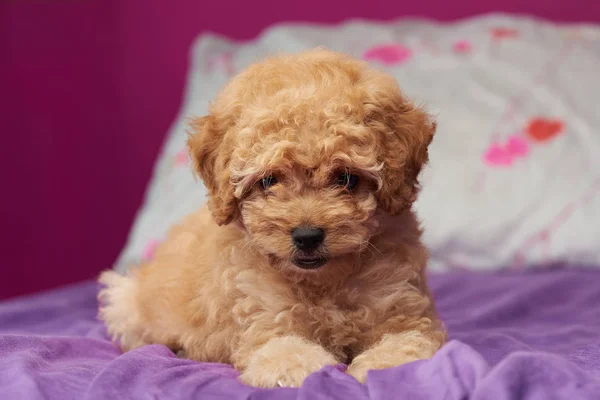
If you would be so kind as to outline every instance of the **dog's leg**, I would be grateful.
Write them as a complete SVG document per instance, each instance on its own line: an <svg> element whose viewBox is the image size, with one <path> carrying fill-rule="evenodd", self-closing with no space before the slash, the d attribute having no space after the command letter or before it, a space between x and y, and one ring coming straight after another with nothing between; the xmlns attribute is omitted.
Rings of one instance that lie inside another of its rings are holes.
<svg viewBox="0 0 600 400"><path fill-rule="evenodd" d="M239 361L243 364L241 380L250 385L260 387L274 387L278 386L295 387L300 386L306 377L327 365L334 365L338 363L335 357L318 344L296 336L274 337L263 345L248 353L248 359Z"/></svg>
<svg viewBox="0 0 600 400"><path fill-rule="evenodd" d="M404 364L412 361L430 358L443 343L445 339L445 333L437 331L427 332L423 332L416 330L410 330L399 333L388 333L383 335L381 339L372 346L354 358L347 371L351 375L361 382L365 382L368 371L374 369L383 369Z"/></svg>
<svg viewBox="0 0 600 400"><path fill-rule="evenodd" d="M105 286L99 293L98 298L100 303L99 318L105 321L108 333L114 341L119 341L121 346L125 351L133 349L147 344L144 338L145 334L139 308L137 303L138 287L138 283L132 276L123 276L113 271L104 271L98 281Z"/></svg>
<svg viewBox="0 0 600 400"><path fill-rule="evenodd" d="M108 333L114 341L118 341L122 350L127 351L149 344L162 344L171 348L179 348L177 341L177 331L173 330L173 324L168 323L167 316L171 314L167 296L162 293L157 293L147 286L143 286L143 282L132 274L124 276L114 271L106 271L101 274L99 281L104 287L99 293L98 297L100 305L99 318L105 322ZM149 318L144 314L141 305L143 304L164 318L160 319ZM146 297L141 299L142 294Z"/></svg>

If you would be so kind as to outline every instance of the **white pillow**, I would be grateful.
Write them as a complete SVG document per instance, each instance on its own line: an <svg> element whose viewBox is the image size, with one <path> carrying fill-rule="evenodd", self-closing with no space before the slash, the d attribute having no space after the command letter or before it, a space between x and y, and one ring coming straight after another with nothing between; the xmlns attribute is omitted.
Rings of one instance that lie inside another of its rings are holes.
<svg viewBox="0 0 600 400"><path fill-rule="evenodd" d="M169 133L156 167L144 204L138 215L126 246L115 265L119 270L148 256L173 223L199 207L205 201L206 189L193 177L185 155L186 123L187 117L205 115L209 103L231 75L268 55L281 52L294 52L321 46L366 59L396 77L407 94L426 105L438 116L438 131L430 150L430 165L422 174L423 191L415 207L424 224L424 238L431 251L431 265L438 269L455 267L485 269L543 265L564 261L574 265L600 265L600 115L597 111L600 88L600 28L592 26L559 26L536 20L503 16L486 16L446 25L420 21L402 21L388 24L355 22L335 26L283 25L271 28L254 41L239 43L214 35L203 35L194 43L184 105Z"/></svg>

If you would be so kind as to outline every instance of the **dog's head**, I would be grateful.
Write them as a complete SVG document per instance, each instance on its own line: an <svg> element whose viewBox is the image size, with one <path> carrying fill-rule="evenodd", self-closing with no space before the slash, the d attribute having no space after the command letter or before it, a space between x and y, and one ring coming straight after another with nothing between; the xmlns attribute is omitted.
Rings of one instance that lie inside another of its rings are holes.
<svg viewBox="0 0 600 400"><path fill-rule="evenodd" d="M252 66L238 76L220 93L207 116L194 120L188 144L195 167L209 190L209 207L217 224L239 223L247 232L254 248L269 257L272 265L282 269L311 270L354 257L366 250L373 235L379 231L382 220L409 210L418 192L418 175L428 156L427 149L436 128L429 116L405 97L392 77L371 69L366 64L322 49L299 54L277 57Z"/></svg>

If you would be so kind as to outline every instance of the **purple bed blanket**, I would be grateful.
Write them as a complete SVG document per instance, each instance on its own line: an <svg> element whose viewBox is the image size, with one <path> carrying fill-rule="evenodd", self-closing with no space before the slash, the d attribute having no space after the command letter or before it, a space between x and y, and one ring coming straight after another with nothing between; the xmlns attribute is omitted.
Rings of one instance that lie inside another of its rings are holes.
<svg viewBox="0 0 600 400"><path fill-rule="evenodd" d="M301 388L257 389L245 386L236 379L238 373L228 365L201 363L177 358L165 347L153 345L123 354L108 341L103 326L96 319L96 284L87 283L0 304L0 399L49 399L53 400L122 399L409 399L600 399L600 270L569 269L548 271L526 272L517 271L489 274L455 272L432 276L430 281L437 300L438 309L448 328L451 340L431 360L419 361L387 370L370 372L366 385L361 385L337 367L327 368L309 377Z"/></svg>

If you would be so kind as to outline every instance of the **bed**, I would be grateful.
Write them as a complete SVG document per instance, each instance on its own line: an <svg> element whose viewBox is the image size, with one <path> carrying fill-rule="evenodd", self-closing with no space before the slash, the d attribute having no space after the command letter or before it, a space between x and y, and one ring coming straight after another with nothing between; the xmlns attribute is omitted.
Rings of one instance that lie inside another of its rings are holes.
<svg viewBox="0 0 600 400"><path fill-rule="evenodd" d="M395 76L405 91L436 114L439 126L430 154L431 164L422 174L423 191L415 207L425 229L424 239L431 252L430 280L439 311L452 340L431 359L370 373L364 387L344 373L344 366L329 367L309 377L302 388L260 390L241 385L232 366L181 360L163 346L147 346L123 355L107 338L103 325L97 321L96 283L87 282L45 293L0 303L0 397L9 399L214 398L467 399L538 399L559 398L594 399L600 397L600 256L598 241L600 234L600 139L596 97L600 90L600 29L593 25L558 25L542 20L504 15L490 15L444 25L416 19L385 23L351 21L337 26L285 24L269 28L258 39L241 43L213 33L202 35L192 44L185 102L167 135L145 197L126 244L113 268L122 272L151 255L173 223L205 202L206 189L192 177L184 147L188 116L204 114L217 90L235 73L257 59L282 51L299 51L321 45L356 56Z"/></svg>
<svg viewBox="0 0 600 400"><path fill-rule="evenodd" d="M433 275L430 280L440 313L449 330L450 342L430 360L417 362L383 371L371 372L364 387L345 373L343 366L327 368L312 375L300 389L283 388L264 390L246 387L237 380L238 373L229 365L199 363L178 358L167 348L159 345L149 346L123 354L108 340L103 325L97 320L96 283L88 282L31 297L21 298L0 304L0 391L2 399L58 399L62 400L123 399L389 399L597 399L600 393L600 270L575 268L530 272L514 271L487 273L458 271Z"/></svg>

